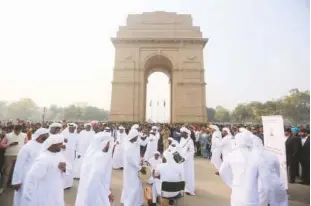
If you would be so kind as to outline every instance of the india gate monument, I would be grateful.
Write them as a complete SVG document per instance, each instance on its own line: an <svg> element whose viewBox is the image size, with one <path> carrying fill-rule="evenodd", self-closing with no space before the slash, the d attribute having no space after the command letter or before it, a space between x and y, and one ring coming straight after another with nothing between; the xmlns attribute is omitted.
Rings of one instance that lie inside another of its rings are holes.
<svg viewBox="0 0 311 206"><path fill-rule="evenodd" d="M110 116L110 121L120 122L124 121L133 122L144 122L146 119L146 103L148 76L154 72L162 72L168 75L171 89L170 122L204 122L207 120L206 105L206 92L204 76L203 50L208 40L202 37L202 33L199 26L193 26L192 17L188 14L179 14L172 12L148 12L141 14L131 14L127 16L126 26L121 26L118 31L116 37L111 39L115 49L115 61L112 85L112 92Z"/></svg>

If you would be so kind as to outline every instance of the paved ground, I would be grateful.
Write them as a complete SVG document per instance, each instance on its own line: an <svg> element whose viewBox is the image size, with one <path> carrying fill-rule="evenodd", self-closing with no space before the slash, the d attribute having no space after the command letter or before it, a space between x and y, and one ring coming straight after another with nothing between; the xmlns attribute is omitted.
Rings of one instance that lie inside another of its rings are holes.
<svg viewBox="0 0 311 206"><path fill-rule="evenodd" d="M196 206L228 206L229 202L230 190L226 187L218 176L214 175L214 169L212 165L206 160L200 159L196 159L195 165L196 167L196 185L197 191L195 197L186 196L184 200L180 205L187 206L193 205ZM290 206L305 206L310 205L309 187L303 186L298 184L294 184L289 186L289 192ZM116 199L114 205L115 206L120 206L120 199L122 184L122 171L113 171L112 187L112 191ZM77 182L76 182L74 187L68 191L65 192L65 196L66 202L69 206L73 206L76 194ZM0 197L0 206L12 206L13 191L9 191Z"/></svg>

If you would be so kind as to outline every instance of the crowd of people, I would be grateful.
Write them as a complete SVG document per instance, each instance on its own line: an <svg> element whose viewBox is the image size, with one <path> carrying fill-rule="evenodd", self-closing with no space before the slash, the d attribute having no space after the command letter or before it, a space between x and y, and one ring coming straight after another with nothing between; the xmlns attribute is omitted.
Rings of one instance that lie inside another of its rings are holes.
<svg viewBox="0 0 311 206"><path fill-rule="evenodd" d="M196 155L208 159L215 167L216 175L220 175L224 182L232 189L231 202L232 206L245 204L258 205L287 205L287 190L284 178L280 174L280 162L274 154L264 149L264 137L263 128L259 125L248 126L240 125L182 124L130 124L102 123L94 121L89 123L46 122L42 123L33 123L18 120L17 122L0 122L1 129L0 144L0 166L3 186L0 193L5 192L9 184L15 189L14 200L14 206L47 206L64 205L64 190L69 189L73 186L74 179L79 179L79 184L75 206L85 206L110 205L114 198L110 190L112 168L123 170L123 184L121 201L124 206L142 206L144 199L142 182L138 174L146 175L146 162L153 173L146 182L151 192L148 203L155 206L158 201L163 205L172 205L180 194L172 192L164 194L166 198L161 198L161 183L165 181L172 182L185 181L185 194L195 196L195 171L194 160ZM293 183L299 179L302 184L310 184L310 146L309 127L293 127L284 129L289 182Z"/></svg>

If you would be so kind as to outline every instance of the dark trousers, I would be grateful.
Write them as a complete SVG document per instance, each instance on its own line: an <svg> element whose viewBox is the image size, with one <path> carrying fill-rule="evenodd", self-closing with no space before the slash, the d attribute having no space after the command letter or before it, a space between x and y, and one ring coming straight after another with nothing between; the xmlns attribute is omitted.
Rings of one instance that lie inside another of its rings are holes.
<svg viewBox="0 0 311 206"><path fill-rule="evenodd" d="M290 161L289 161L287 165L288 173L289 182L293 183L298 175L297 171L299 171L299 166L298 161L294 160Z"/></svg>
<svg viewBox="0 0 311 206"><path fill-rule="evenodd" d="M301 178L303 183L308 184L310 184L310 162L308 161L303 161L305 162L301 162L302 172Z"/></svg>
<svg viewBox="0 0 311 206"><path fill-rule="evenodd" d="M5 150L1 149L0 150L0 171L1 177L3 175L3 171L4 161L4 156Z"/></svg>

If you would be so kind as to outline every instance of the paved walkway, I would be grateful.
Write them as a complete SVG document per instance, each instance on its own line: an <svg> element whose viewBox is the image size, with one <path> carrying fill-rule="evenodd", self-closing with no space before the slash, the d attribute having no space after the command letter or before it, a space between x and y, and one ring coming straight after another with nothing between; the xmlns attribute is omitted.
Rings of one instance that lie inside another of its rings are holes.
<svg viewBox="0 0 311 206"><path fill-rule="evenodd" d="M196 185L197 191L195 197L186 196L182 205L185 206L229 206L230 191L218 176L214 175L214 169L212 165L206 160L200 159L196 159L195 163L196 171ZM309 187L304 186L296 184L289 186L289 192L290 206L305 206L310 205ZM120 198L122 187L122 171L113 171L112 187L112 191L116 199L114 205L115 206L120 206ZM75 198L77 187L77 183L76 181L73 188L65 192L65 197L67 206L73 206ZM0 206L12 206L13 191L9 191L0 197Z"/></svg>

